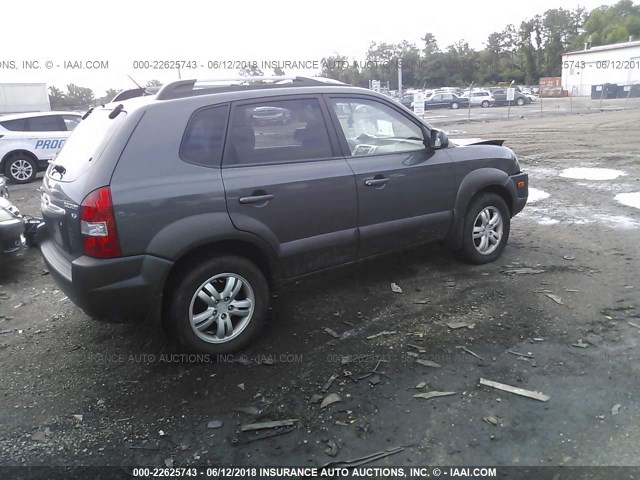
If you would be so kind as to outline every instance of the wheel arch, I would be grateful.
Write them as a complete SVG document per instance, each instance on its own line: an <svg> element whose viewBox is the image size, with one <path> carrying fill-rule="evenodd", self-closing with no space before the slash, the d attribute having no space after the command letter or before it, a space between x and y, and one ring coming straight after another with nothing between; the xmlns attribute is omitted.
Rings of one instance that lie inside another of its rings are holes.
<svg viewBox="0 0 640 480"><path fill-rule="evenodd" d="M483 168L470 172L461 182L456 199L454 209L454 219L446 240L454 250L461 248L462 244L462 232L464 225L464 218L470 204L479 196L485 193L494 193L501 197L505 202L509 210L509 215L513 217L514 205L515 188L510 181L509 176L506 172L492 168Z"/></svg>
<svg viewBox="0 0 640 480"><path fill-rule="evenodd" d="M29 157L35 162L37 168L38 159L36 155L32 152L28 150L24 149L15 149L8 152L4 155L0 161L0 169L4 170L5 162L12 157L17 154L23 154Z"/></svg>

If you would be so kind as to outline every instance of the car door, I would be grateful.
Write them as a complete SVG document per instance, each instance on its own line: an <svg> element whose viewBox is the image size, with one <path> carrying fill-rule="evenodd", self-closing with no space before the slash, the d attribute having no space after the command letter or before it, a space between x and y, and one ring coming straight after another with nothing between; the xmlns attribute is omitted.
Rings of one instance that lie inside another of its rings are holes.
<svg viewBox="0 0 640 480"><path fill-rule="evenodd" d="M493 95L495 99L495 103L501 104L505 104L507 102L506 99L506 92L503 90L494 90Z"/></svg>
<svg viewBox="0 0 640 480"><path fill-rule="evenodd" d="M327 127L328 112L319 98L312 96L288 96L284 97L237 102L233 106L223 160L222 172L228 211L235 227L261 237L273 246L279 256L285 276L291 277L352 261L356 258L357 236L357 196L353 173L341 153L335 132ZM287 114L271 122L267 116L254 114L262 107L282 109Z"/></svg>
<svg viewBox="0 0 640 480"><path fill-rule="evenodd" d="M358 257L363 258L442 237L447 233L451 221L457 181L455 172L446 149L433 149L424 145L424 126L415 118L401 111L392 103L378 98L354 96L331 95L326 98L347 161L355 175L358 197L358 224L359 238Z"/></svg>
<svg viewBox="0 0 640 480"><path fill-rule="evenodd" d="M442 94L436 94L426 101L425 102L425 109L432 109L439 108L442 102Z"/></svg>

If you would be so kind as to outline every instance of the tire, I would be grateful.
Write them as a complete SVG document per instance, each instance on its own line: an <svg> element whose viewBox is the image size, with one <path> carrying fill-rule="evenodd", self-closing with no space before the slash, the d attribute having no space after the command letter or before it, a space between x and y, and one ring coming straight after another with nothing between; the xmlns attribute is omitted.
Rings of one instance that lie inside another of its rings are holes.
<svg viewBox="0 0 640 480"><path fill-rule="evenodd" d="M189 351L213 355L233 353L245 346L256 336L264 325L269 303L269 287L263 273L251 262L241 257L233 256L221 256L193 263L184 269L169 290L171 296L168 300L165 320L167 329L180 345ZM227 301L223 295L226 288L231 290ZM198 321L198 314L201 318L199 330L195 325Z"/></svg>
<svg viewBox="0 0 640 480"><path fill-rule="evenodd" d="M29 183L35 180L38 170L36 162L30 157L27 155L18 153L11 156L5 163L4 168L5 174L12 183L19 184L24 184Z"/></svg>
<svg viewBox="0 0 640 480"><path fill-rule="evenodd" d="M499 195L492 193L483 193L476 197L469 206L464 219L462 248L460 252L465 260L474 264L484 264L492 262L499 258L507 243L510 231L510 212L505 202ZM487 234L475 233L480 238L474 238L474 229L483 229L488 224L490 229L483 231ZM499 223L492 228L490 226L493 219L499 217ZM492 244L490 238L494 238L499 237L497 243ZM488 213L490 217L484 217L484 212Z"/></svg>
<svg viewBox="0 0 640 480"><path fill-rule="evenodd" d="M455 109L454 110L459 108L459 104L458 102L455 102L451 103L451 109Z"/></svg>
<svg viewBox="0 0 640 480"><path fill-rule="evenodd" d="M521 97L519 98L518 98L516 102L518 106L523 106L525 102L525 100Z"/></svg>
<svg viewBox="0 0 640 480"><path fill-rule="evenodd" d="M484 101L482 101L481 106L484 108L486 108L490 106L490 102L486 100Z"/></svg>

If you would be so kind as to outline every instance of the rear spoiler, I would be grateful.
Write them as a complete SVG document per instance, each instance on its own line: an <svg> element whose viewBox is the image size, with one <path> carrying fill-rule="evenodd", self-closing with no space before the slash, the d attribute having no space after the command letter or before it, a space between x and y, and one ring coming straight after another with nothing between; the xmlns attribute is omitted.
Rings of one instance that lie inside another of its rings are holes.
<svg viewBox="0 0 640 480"><path fill-rule="evenodd" d="M160 87L146 87L142 88L138 88L134 89L124 90L117 94L110 102L117 102L127 100L131 98L139 97L143 96L154 95L160 90Z"/></svg>

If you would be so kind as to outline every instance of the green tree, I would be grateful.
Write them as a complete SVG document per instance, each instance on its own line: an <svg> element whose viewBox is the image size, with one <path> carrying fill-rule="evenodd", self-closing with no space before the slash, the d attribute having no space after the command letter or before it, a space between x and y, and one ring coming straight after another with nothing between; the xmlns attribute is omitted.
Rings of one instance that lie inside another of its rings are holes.
<svg viewBox="0 0 640 480"><path fill-rule="evenodd" d="M94 96L92 91L90 88L82 87L70 83L67 87L67 92L65 96L65 106L70 110L85 110L91 107L94 101Z"/></svg>
<svg viewBox="0 0 640 480"><path fill-rule="evenodd" d="M156 79L152 79L147 82L146 87L160 87L164 84L162 82Z"/></svg>
<svg viewBox="0 0 640 480"><path fill-rule="evenodd" d="M65 95L63 91L52 85L49 89L49 99L52 110L63 110L65 106Z"/></svg>

